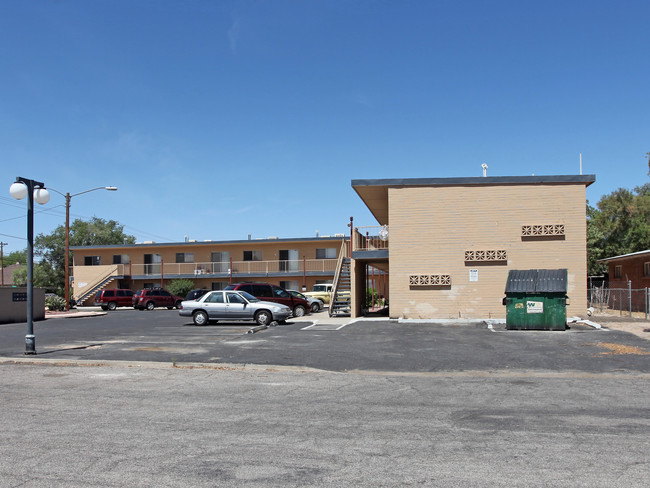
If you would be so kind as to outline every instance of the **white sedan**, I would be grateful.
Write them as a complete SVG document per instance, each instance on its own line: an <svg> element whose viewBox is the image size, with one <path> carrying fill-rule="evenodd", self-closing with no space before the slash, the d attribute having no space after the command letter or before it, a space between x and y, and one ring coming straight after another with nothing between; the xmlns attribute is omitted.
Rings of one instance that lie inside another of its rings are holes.
<svg viewBox="0 0 650 488"><path fill-rule="evenodd" d="M221 320L253 320L259 325L268 325L274 321L281 323L291 316L292 312L290 308L285 305L260 300L246 292L240 291L229 290L225 291L211 291L197 299L182 302L179 311L179 316L192 317L194 325L204 325Z"/></svg>

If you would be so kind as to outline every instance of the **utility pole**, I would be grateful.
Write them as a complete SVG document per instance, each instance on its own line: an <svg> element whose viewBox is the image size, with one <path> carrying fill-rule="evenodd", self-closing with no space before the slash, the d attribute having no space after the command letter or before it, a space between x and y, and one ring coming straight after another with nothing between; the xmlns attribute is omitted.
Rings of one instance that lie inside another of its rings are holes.
<svg viewBox="0 0 650 488"><path fill-rule="evenodd" d="M3 249L5 245L8 245L8 243L0 242L0 260L1 280L1 286L4 286L4 264L3 253Z"/></svg>

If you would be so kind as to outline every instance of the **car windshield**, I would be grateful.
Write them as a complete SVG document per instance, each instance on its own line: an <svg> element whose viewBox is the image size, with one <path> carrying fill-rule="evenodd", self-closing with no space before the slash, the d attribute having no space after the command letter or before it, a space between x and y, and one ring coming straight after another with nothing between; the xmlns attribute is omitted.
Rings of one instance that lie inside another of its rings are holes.
<svg viewBox="0 0 650 488"><path fill-rule="evenodd" d="M245 298L250 302L259 302L260 300L247 292L243 291L239 291L238 293Z"/></svg>
<svg viewBox="0 0 650 488"><path fill-rule="evenodd" d="M327 291L327 289L326 285L314 285L314 291Z"/></svg>
<svg viewBox="0 0 650 488"><path fill-rule="evenodd" d="M290 293L294 296L299 298L306 299L306 298L302 293L295 291L291 291Z"/></svg>

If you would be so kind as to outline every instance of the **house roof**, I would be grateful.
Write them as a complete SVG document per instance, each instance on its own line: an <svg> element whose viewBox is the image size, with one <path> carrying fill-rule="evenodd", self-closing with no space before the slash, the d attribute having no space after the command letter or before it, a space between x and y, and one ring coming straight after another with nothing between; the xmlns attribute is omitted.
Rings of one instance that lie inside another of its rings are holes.
<svg viewBox="0 0 650 488"><path fill-rule="evenodd" d="M80 246L71 246L70 250L93 249L112 249L116 248L123 249L127 248L158 247L196 246L206 246L222 244L256 243L295 242L330 242L335 241L340 242L345 239L349 240L349 235L339 234L332 236L323 236L303 238L271 238L236 240L215 241L211 240L196 241L192 240L180 242L147 242L131 244L98 245Z"/></svg>
<svg viewBox="0 0 650 488"><path fill-rule="evenodd" d="M629 257L634 257L646 255L650 255L650 250L643 250L645 251L640 251L612 257L601 259L596 262L603 263L605 263L610 261L622 259L625 259Z"/></svg>
<svg viewBox="0 0 650 488"><path fill-rule="evenodd" d="M430 178L384 179L359 179L351 181L351 185L380 224L384 225L388 224L388 188L411 187L475 186L539 185L556 184L560 185L577 184L588 186L596 181L596 176L592 175L559 175L537 176L508 176L486 177Z"/></svg>
<svg viewBox="0 0 650 488"><path fill-rule="evenodd" d="M17 264L10 265L5 267L1 269L2 275L2 281L6 287L8 285L13 285L13 275L14 271L24 268L25 266L17 263Z"/></svg>

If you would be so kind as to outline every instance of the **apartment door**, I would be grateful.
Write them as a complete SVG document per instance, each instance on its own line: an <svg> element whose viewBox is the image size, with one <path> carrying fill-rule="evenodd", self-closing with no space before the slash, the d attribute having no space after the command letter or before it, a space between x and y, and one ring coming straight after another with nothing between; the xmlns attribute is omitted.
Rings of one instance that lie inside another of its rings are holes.
<svg viewBox="0 0 650 488"><path fill-rule="evenodd" d="M299 271L299 250L279 250L279 270L286 272L295 272Z"/></svg>

